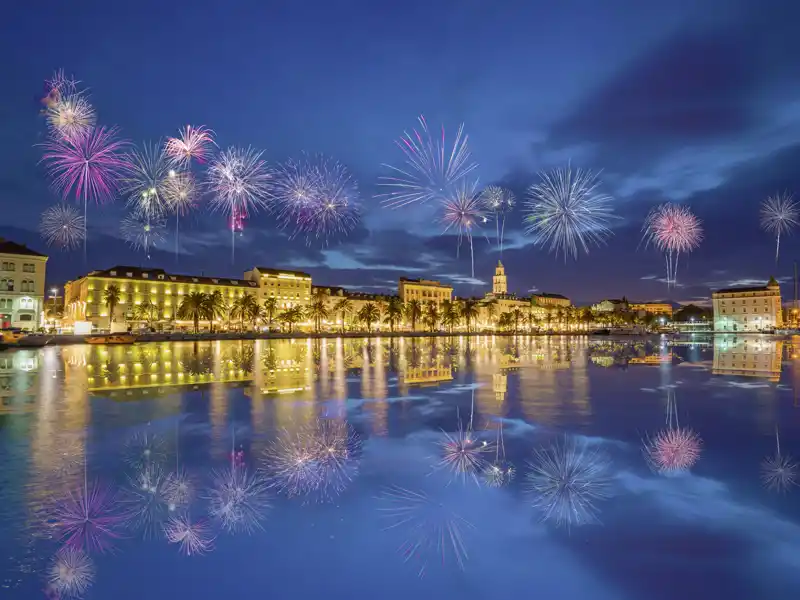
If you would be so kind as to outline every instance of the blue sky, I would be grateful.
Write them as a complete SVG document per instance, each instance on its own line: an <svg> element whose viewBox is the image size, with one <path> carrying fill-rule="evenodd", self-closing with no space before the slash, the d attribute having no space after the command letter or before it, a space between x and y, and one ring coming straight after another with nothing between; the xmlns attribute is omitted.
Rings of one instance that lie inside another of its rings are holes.
<svg viewBox="0 0 800 600"><path fill-rule="evenodd" d="M39 112L44 80L61 67L88 86L101 123L116 126L133 142L158 141L188 123L211 126L221 146L253 145L276 163L306 152L329 154L348 166L360 182L364 221L350 237L325 247L288 239L269 215L254 216L238 244L236 264L230 262L224 217L200 213L188 221L179 265L170 253L171 239L148 259L127 248L117 232L124 202L90 212L89 267L102 269L115 264L149 264L172 270L238 275L255 264L303 268L321 283L357 287L365 291L391 289L400 275L435 277L455 283L460 294L483 294L499 256L493 245L476 237L476 277L487 284L470 284L469 254L452 235L442 236L434 205L389 210L374 199L383 163L400 164L402 157L393 142L423 114L436 128L442 123L452 135L463 121L482 184L503 183L521 199L539 171L567 164L602 171L603 190L613 196L619 220L607 245L566 264L522 235L523 201L508 220L506 263L511 291L561 292L582 303L606 297L691 301L709 296L709 289L742 281L791 276L798 238L784 240L780 265L774 265L774 241L757 227L759 203L772 192L800 192L800 67L794 31L800 8L787 1L716 0L643 3L629 0L501 3L482 0L387 3L352 1L298 3L245 1L202 7L188 1L111 3L90 1L55 7L22 4L0 27L1 74L7 88L0 101L0 196L5 216L0 234L43 248L36 232L40 212L56 201L38 162L46 129ZM665 290L662 256L637 247L643 218L653 205L668 200L686 202L705 223L706 241L679 265L677 290ZM49 267L54 283L86 271L81 254L53 251Z"/></svg>

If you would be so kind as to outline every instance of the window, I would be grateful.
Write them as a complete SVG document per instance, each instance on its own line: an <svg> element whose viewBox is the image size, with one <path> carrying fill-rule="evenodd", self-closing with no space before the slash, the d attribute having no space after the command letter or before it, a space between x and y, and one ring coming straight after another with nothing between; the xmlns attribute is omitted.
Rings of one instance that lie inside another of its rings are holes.
<svg viewBox="0 0 800 600"><path fill-rule="evenodd" d="M23 272L35 273L35 264L30 263L27 263L23 264Z"/></svg>
<svg viewBox="0 0 800 600"><path fill-rule="evenodd" d="M34 281L25 279L21 283L21 287L20 291L25 292L34 292Z"/></svg>
<svg viewBox="0 0 800 600"><path fill-rule="evenodd" d="M19 320L22 321L32 321L33 319L33 315L27 314L23 314L19 315Z"/></svg>
<svg viewBox="0 0 800 600"><path fill-rule="evenodd" d="M149 273L143 273L142 276L144 278L149 278Z"/></svg>
<svg viewBox="0 0 800 600"><path fill-rule="evenodd" d="M20 310L34 310L34 299L25 297L20 299L19 306Z"/></svg>
<svg viewBox="0 0 800 600"><path fill-rule="evenodd" d="M164 280L164 276L163 274L159 274L158 277L159 280Z"/></svg>
<svg viewBox="0 0 800 600"><path fill-rule="evenodd" d="M112 270L111 272L110 270L110 275L112 276L116 276L116 270Z"/></svg>
<svg viewBox="0 0 800 600"><path fill-rule="evenodd" d="M7 291L14 291L14 279L7 279L3 278L5 279L0 279L0 290Z"/></svg>

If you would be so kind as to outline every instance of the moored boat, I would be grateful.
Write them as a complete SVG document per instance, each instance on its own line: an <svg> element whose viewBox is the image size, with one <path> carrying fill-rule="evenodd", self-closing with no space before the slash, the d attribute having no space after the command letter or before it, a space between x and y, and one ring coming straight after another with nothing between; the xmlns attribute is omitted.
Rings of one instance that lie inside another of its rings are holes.
<svg viewBox="0 0 800 600"><path fill-rule="evenodd" d="M87 336L86 339L87 343L92 344L131 344L135 342L135 337L130 334L113 334L109 335L101 335Z"/></svg>

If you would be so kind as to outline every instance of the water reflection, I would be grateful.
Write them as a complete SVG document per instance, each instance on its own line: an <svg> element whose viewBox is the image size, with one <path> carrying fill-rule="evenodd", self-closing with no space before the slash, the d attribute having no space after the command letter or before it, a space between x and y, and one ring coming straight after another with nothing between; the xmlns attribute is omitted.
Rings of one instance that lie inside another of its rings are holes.
<svg viewBox="0 0 800 600"><path fill-rule="evenodd" d="M713 370L714 374L765 378L771 381L778 381L781 373L784 341L765 337L731 336L715 336L714 343Z"/></svg>

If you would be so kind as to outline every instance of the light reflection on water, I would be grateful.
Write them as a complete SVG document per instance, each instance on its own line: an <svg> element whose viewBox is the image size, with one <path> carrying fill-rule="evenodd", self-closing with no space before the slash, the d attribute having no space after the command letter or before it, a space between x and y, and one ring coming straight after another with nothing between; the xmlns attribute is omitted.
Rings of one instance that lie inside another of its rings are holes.
<svg viewBox="0 0 800 600"><path fill-rule="evenodd" d="M210 487L210 468L224 469L239 451L244 467L260 478L261 456L274 450L278 440L306 439L326 421L341 423L357 436L359 446L345 449L361 468L336 473L334 509L275 497L263 531L245 539L217 531L216 549L207 557L181 557L180 568L188 578L206 570L197 560L228 565L193 593L195 597L215 597L231 585L227 572L255 578L245 558L253 551L274 567L296 574L304 559L319 553L317 533L332 531L324 543L357 546L369 575L353 569L346 546L325 559L329 588L361 597L357 576L375 577L387 599L425 590L475 599L539 587L555 597L638 598L682 597L771 598L774 590L799 590L797 576L780 568L795 565L785 548L800 542L797 487L773 496L759 487L759 461L774 452L777 427L783 455L800 455L796 341L737 336L681 340L519 336L485 337L172 342L114 346L68 346L0 353L0 551L3 600L41 596L62 532L53 515L59 498L84 486L84 460L89 474L122 489L132 474L123 460L137 434L158 437L165 472L178 460L201 486ZM602 525L577 527L567 533L540 519L522 492L533 450L566 436L601 448L612 460L615 493L603 506ZM463 572L453 562L427 562L423 581L392 552L392 539L373 518L374 501L394 485L398 496L408 501L410 486L422 487L438 507L441 493L469 517L478 548L467 546ZM442 431L455 436L468 418L478 440L499 460L498 440L518 477L502 489L469 489L436 478ZM178 550L163 540L142 540L129 531L115 556L93 558L97 574L86 598L114 597L171 597L178 583L163 575L159 586L137 587L136 577L125 566L127 556L141 564L175 559ZM701 457L688 473L667 477L649 471L641 440L665 426L665 415L693 428L703 440ZM285 595L315 595L314 584L273 572L272 589ZM713 592L692 587L693 573L707 563L718 579ZM545 550L562 557L534 570L523 566ZM739 548L713 561L700 548L705 544ZM761 551L776 574L766 575L748 555ZM205 520L207 508L200 493L192 506L193 516ZM782 533L773 543L762 536L771 526ZM645 567L631 553L653 558ZM655 529L649 535L641 531L648 519ZM763 532L749 532L748 519ZM634 546L623 550L618 539Z"/></svg>

